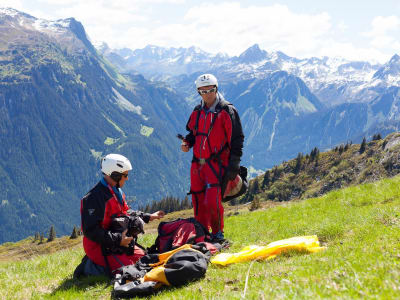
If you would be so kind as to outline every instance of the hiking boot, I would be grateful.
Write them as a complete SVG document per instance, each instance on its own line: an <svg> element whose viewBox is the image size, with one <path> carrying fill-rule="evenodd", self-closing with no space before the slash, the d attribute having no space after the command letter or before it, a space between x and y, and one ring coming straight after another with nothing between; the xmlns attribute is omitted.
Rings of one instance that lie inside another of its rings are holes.
<svg viewBox="0 0 400 300"><path fill-rule="evenodd" d="M218 231L216 234L212 234L212 241L220 241L224 240L224 235L222 231Z"/></svg>
<svg viewBox="0 0 400 300"><path fill-rule="evenodd" d="M229 248L231 244L232 243L228 240L224 238L224 236L223 232L220 231L216 234L212 234L212 243L216 243L220 244L222 248Z"/></svg>

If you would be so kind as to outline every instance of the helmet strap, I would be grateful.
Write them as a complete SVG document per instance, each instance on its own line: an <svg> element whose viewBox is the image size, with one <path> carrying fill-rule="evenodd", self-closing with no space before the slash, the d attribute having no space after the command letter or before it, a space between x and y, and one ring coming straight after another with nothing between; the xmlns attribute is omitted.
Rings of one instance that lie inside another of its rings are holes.
<svg viewBox="0 0 400 300"><path fill-rule="evenodd" d="M116 187L119 188L119 183L122 178L122 174L118 172L112 172L112 175L111 173L110 178L116 182Z"/></svg>

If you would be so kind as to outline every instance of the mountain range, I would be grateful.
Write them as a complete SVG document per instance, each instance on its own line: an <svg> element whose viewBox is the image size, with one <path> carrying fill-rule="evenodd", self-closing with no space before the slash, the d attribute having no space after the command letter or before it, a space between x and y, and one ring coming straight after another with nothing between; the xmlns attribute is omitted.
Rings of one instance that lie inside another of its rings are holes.
<svg viewBox="0 0 400 300"><path fill-rule="evenodd" d="M100 178L100 158L107 153L116 152L128 157L133 165L130 179L124 189L131 205L135 206L170 195L183 196L189 189L190 154L179 152L180 141L175 138L176 133L185 133L185 125L190 111L200 100L194 87L194 81L200 73L211 72L219 78L219 91L238 108L245 134L245 145L242 163L248 167L252 176L294 157L300 152L307 153L315 147L325 150L350 140L358 142L364 137L379 133L385 135L400 128L399 110L400 88L400 58L395 54L385 65L350 61L340 58L318 58L298 59L279 52L266 52L256 44L238 56L232 57L222 53L210 54L196 47L184 48L167 48L148 46L142 49L110 49L105 43L93 45L80 22L72 18L54 21L39 19L13 9L0 9L0 140L0 172L2 197L0 201L0 242L17 240L37 232L44 232L54 223L58 234L69 234L73 226L79 224L79 200Z"/></svg>
<svg viewBox="0 0 400 300"><path fill-rule="evenodd" d="M172 76L186 75L207 70L220 74L223 80L235 81L252 78L262 79L275 71L285 71L302 79L314 94L327 106L332 106L346 102L369 102L382 92L387 86L400 86L400 59L398 55L394 55L385 65L363 61L350 61L339 57L308 58L300 59L289 56L279 51L269 52L263 50L256 44L249 48L238 56L230 57L223 53L211 54L195 47L185 48L166 48L149 45L142 49L131 50L127 49L110 49L105 42L97 45L100 52L104 54L107 58L124 71L136 70L151 79L159 79L164 80Z"/></svg>
<svg viewBox="0 0 400 300"><path fill-rule="evenodd" d="M139 72L150 80L164 82L170 85L183 96L190 105L194 105L198 99L193 83L196 77L201 73L208 72L215 74L220 82L220 90L238 109L241 116L246 138L245 142L244 161L253 171L269 168L282 161L294 157L300 152L306 153L316 146L324 150L351 140L359 143L364 135L371 136L378 131L384 135L399 128L398 106L400 79L400 58L396 54L384 65L362 61L350 61L343 58L295 58L278 51L270 52L263 50L256 44L249 48L238 56L230 57L224 54L209 54L196 47L186 48L167 48L152 46L134 50L126 49L110 49L104 42L97 49L124 72Z"/></svg>

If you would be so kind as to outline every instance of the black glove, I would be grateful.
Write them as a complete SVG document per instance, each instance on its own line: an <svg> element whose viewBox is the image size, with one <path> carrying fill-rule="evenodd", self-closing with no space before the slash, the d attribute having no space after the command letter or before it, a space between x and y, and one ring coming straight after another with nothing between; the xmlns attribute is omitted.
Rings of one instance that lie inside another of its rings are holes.
<svg viewBox="0 0 400 300"><path fill-rule="evenodd" d="M239 173L240 171L240 157L236 156L231 156L229 162L226 172L226 176L225 174L227 180L234 180Z"/></svg>

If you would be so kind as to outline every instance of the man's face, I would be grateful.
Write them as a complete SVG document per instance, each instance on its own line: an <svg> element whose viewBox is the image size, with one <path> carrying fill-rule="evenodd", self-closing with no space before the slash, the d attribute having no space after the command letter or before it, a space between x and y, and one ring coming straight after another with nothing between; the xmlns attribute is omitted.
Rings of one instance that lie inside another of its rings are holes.
<svg viewBox="0 0 400 300"><path fill-rule="evenodd" d="M205 94L201 94L201 96L207 107L211 107L214 102L216 98L216 87L213 85L209 85L211 86L206 86L200 87L199 86L198 91L209 91L214 88L215 88L215 90Z"/></svg>
<svg viewBox="0 0 400 300"><path fill-rule="evenodd" d="M122 188L127 180L128 180L128 171L127 171L123 173L122 172L122 176L120 181L119 182L119 187Z"/></svg>

